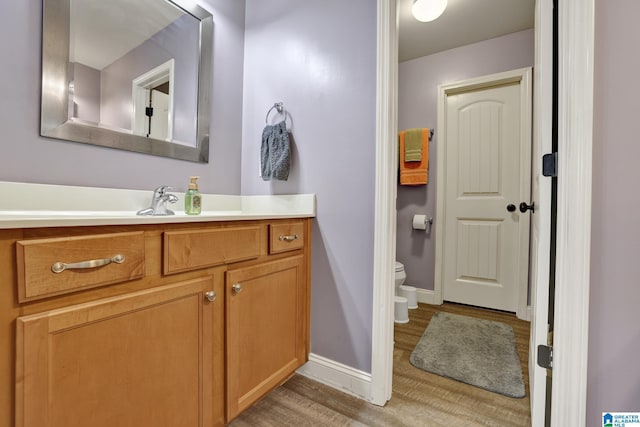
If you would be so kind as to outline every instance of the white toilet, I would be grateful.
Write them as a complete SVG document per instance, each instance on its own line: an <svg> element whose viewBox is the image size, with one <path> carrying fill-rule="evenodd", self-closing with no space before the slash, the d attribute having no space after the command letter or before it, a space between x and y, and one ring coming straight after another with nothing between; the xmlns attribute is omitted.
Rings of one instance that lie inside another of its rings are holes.
<svg viewBox="0 0 640 427"><path fill-rule="evenodd" d="M406 275L403 264L396 261L395 266L395 286L394 309L394 318L396 323L407 323L409 320L408 313L408 309L414 309L418 307L417 302L416 289L415 287L403 285L406 279Z"/></svg>

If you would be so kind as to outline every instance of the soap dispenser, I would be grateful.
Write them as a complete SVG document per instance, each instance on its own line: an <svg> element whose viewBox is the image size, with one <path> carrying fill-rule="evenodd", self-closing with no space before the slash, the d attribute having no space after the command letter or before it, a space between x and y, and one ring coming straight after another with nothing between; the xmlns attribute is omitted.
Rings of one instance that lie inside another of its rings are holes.
<svg viewBox="0 0 640 427"><path fill-rule="evenodd" d="M200 178L197 176L191 176L189 185L187 191L185 195L185 213L189 215L197 215L201 213L201 194L198 189L197 179Z"/></svg>

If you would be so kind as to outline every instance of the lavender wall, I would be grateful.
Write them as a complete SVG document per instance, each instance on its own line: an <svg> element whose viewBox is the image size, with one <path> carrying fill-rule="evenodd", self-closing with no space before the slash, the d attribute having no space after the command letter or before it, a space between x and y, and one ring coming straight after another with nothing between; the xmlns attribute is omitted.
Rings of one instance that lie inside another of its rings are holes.
<svg viewBox="0 0 640 427"><path fill-rule="evenodd" d="M640 63L638 52L640 4L637 0L596 0L595 41L595 68L592 236L587 408L587 427L602 426L602 412L611 411L640 412L640 366L637 361L640 350L640 323L638 315L640 304L640 264L637 260L640 249L640 226L636 215L640 212L640 199L637 195L640 170L637 165L640 157L638 110L637 106L640 95L636 81Z"/></svg>
<svg viewBox="0 0 640 427"><path fill-rule="evenodd" d="M74 63L73 68L74 96L73 95L74 107L74 116L83 120L98 123L100 118L100 71L88 66L78 63Z"/></svg>
<svg viewBox="0 0 640 427"><path fill-rule="evenodd" d="M311 352L370 373L371 363L374 178L375 152L376 6L375 0L269 0L247 0L242 165L242 194L317 193L317 218L314 225L311 312ZM259 148L267 110L277 101L283 101L289 115L287 120L294 138L292 168L288 182L263 182L259 176Z"/></svg>
<svg viewBox="0 0 640 427"><path fill-rule="evenodd" d="M0 141L0 180L9 181L140 189L152 189L160 184L170 185L179 190L186 189L189 175L201 175L201 191L236 194L240 192L240 168L242 117L242 85L244 37L244 0L202 0L202 5L214 14L214 34L210 164L201 164L39 137L41 70L40 66L41 34L42 5L39 1L0 2L0 57L5 59L0 70L3 97L0 103L0 127L2 134Z"/></svg>
<svg viewBox="0 0 640 427"><path fill-rule="evenodd" d="M534 62L534 30L527 30L400 63L399 68L398 125L400 130L409 128L422 127L435 128L437 121L437 85L509 70L532 66ZM397 203L397 240L396 259L404 264L407 277L406 284L433 291L435 246L436 191L438 137L438 128L435 133L429 152L429 185L416 187L398 186ZM434 231L428 234L412 229L412 219L414 214L426 214L434 218Z"/></svg>

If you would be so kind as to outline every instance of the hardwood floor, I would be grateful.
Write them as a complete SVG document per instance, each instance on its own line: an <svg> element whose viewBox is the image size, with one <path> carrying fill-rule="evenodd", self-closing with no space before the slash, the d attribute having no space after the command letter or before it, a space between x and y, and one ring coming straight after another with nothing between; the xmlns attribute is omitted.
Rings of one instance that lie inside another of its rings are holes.
<svg viewBox="0 0 640 427"><path fill-rule="evenodd" d="M402 325L395 324L395 337L393 384L393 396L384 408L376 406L299 375L294 376L232 422L231 427L258 426L370 426L374 427L419 426L431 427L448 426L472 427L477 426L530 426L530 416L528 372L527 366L529 337L529 322L519 320L512 314L481 309L456 304L446 303L440 306L420 305L418 309L410 311L410 323ZM513 326L522 368L527 396L521 399L510 398L417 369L409 363L409 357L414 347L422 335L431 317L437 311L441 311L503 322Z"/></svg>

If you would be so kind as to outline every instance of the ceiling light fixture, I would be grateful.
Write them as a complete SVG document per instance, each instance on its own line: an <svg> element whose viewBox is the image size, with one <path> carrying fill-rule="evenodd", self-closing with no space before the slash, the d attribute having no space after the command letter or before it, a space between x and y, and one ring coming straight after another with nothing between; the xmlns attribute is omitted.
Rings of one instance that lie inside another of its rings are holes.
<svg viewBox="0 0 640 427"><path fill-rule="evenodd" d="M414 0L412 8L412 13L415 18L419 21L424 22L429 22L434 20L440 16L444 11L447 5L447 0Z"/></svg>

